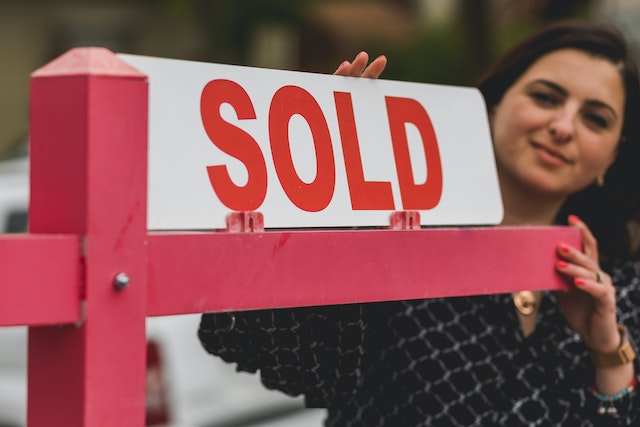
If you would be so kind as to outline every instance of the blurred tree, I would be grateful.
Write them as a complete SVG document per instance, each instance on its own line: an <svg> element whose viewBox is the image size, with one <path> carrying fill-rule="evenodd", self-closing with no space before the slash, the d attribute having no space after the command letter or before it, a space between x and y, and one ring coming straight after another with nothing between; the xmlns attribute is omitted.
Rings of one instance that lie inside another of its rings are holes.
<svg viewBox="0 0 640 427"><path fill-rule="evenodd" d="M293 68L316 72L330 72L342 59L350 59L360 50L367 50L374 56L384 52L391 59L384 78L402 80L467 85L473 85L480 74L491 61L508 46L534 28L546 22L563 18L588 15L595 0L457 0L452 15L443 20L420 19L420 0L225 0L162 0L162 4L176 14L192 14L209 39L207 53L203 60L252 66L250 52L258 30L266 24L274 24L290 29L289 33L298 38L295 49L298 62Z"/></svg>
<svg viewBox="0 0 640 427"><path fill-rule="evenodd" d="M570 18L590 18L593 14L594 7L597 0L507 0L496 15L499 20L501 14L506 18L500 20L501 24L497 26L497 30L493 35L492 50L493 56L498 55L517 40L521 38L537 27L553 21Z"/></svg>
<svg viewBox="0 0 640 427"><path fill-rule="evenodd" d="M264 23L271 22L293 27L299 27L303 23L308 7L317 0L245 0L239 1L217 0L190 0L196 4L196 16L202 26L208 30L211 38L210 61L240 64L246 64L250 41L254 30Z"/></svg>
<svg viewBox="0 0 640 427"><path fill-rule="evenodd" d="M402 46L389 46L381 50L386 53L389 60L387 69L383 76L388 79L456 85L471 85L474 73L468 65L464 44L465 40L460 33L453 32L448 24L437 24L423 28L409 44Z"/></svg>
<svg viewBox="0 0 640 427"><path fill-rule="evenodd" d="M467 57L468 65L475 70L482 70L486 68L491 60L490 54L492 41L492 36L489 22L490 16L489 12L490 4L489 0L459 0L457 9L459 25L452 26L460 28L464 41L461 52Z"/></svg>
<svg viewBox="0 0 640 427"><path fill-rule="evenodd" d="M582 16L589 16L593 4L593 0L547 0L546 3L541 9L540 18L544 21L550 21L567 18Z"/></svg>

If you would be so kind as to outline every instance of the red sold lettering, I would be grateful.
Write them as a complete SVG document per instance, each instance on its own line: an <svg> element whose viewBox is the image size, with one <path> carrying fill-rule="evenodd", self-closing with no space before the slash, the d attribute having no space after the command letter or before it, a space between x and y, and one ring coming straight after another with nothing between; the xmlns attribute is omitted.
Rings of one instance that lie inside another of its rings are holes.
<svg viewBox="0 0 640 427"><path fill-rule="evenodd" d="M266 198L267 184L267 174L265 161L259 146L251 135L225 121L220 114L220 106L225 103L231 104L235 110L239 120L246 120L257 119L251 100L245 90L237 83L227 80L213 80L206 85L202 91L200 105L202 122L209 138L218 148L242 162L247 169L248 177L246 185L242 186L236 185L230 177L226 165L217 165L207 167L209 179L213 189L222 203L230 209L238 211L249 211L258 209Z"/></svg>
<svg viewBox="0 0 640 427"><path fill-rule="evenodd" d="M390 182L365 181L364 176L354 116L351 94L342 92L334 92L334 96L343 151L345 167L352 206L353 210L394 210L394 201Z"/></svg>
<svg viewBox="0 0 640 427"><path fill-rule="evenodd" d="M323 211L330 203L334 195L336 175L334 153L329 129L324 115L318 103L308 91L296 86L285 86L277 90L270 103L268 119L268 133L275 172L286 195L300 210L311 212ZM204 128L211 142L225 153L239 160L247 168L248 177L245 186L234 184L225 165L208 166L207 171L212 188L221 202L231 210L242 211L257 210L264 202L267 192L267 172L265 160L259 145L251 135L223 119L219 111L223 104L230 104L240 120L256 120L256 113L250 97L240 85L232 81L220 79L209 82L201 93L201 116ZM403 210L426 210L434 208L440 201L443 187L442 168L436 136L429 115L420 103L413 99L385 96L390 133ZM352 102L351 93L334 91L334 98L352 210L395 210L391 182L365 180ZM315 150L316 176L311 183L304 182L296 172L291 153L291 146L299 141L290 140L289 123L294 114L302 117L309 126ZM406 124L412 124L418 129L423 145L427 170L427 177L424 183L416 183L412 169L406 129Z"/></svg>
<svg viewBox="0 0 640 427"><path fill-rule="evenodd" d="M412 99L386 96L385 99L395 160L403 206L404 210L426 210L434 208L440 201L443 186L442 177L442 166L436 136L430 119L424 107L418 102ZM427 178L424 183L416 184L413 175L405 124L410 123L416 126L421 136L427 164Z"/></svg>
<svg viewBox="0 0 640 427"><path fill-rule="evenodd" d="M275 169L282 186L288 198L299 208L305 211L314 212L321 211L327 207L333 196L335 185L335 167L333 150L329 130L324 116L320 107L312 95L302 88L294 86L284 86L275 93L272 99L269 112L269 133L272 153ZM289 140L289 121L294 114L302 116L309 126L313 139L316 156L316 177L309 185L300 179L295 169L291 155L290 144L297 142Z"/></svg>

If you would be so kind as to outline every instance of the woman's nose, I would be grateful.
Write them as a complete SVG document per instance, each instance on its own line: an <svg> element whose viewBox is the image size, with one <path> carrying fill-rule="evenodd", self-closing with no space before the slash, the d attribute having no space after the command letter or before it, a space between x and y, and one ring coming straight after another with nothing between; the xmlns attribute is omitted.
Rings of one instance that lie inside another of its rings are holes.
<svg viewBox="0 0 640 427"><path fill-rule="evenodd" d="M556 114L549 123L549 130L555 141L561 143L569 141L573 138L575 130L575 124L576 112L568 108L564 108L556 112Z"/></svg>

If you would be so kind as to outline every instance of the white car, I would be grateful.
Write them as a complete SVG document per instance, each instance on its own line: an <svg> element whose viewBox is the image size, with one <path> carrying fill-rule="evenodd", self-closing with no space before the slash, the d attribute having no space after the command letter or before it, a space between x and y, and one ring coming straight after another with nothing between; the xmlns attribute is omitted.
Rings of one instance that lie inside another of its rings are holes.
<svg viewBox="0 0 640 427"><path fill-rule="evenodd" d="M147 318L147 425L178 427L226 426L230 427L251 426L255 427L280 426L321 426L325 413L320 410L305 410L301 398L291 398L277 392L267 390L260 384L258 376L235 372L235 367L207 354L198 342L197 331L200 315L187 315ZM26 370L27 344L27 327L0 327L0 427L22 427L26 425L27 380ZM23 158L0 162L0 233L25 232L27 223L28 201L28 159Z"/></svg>

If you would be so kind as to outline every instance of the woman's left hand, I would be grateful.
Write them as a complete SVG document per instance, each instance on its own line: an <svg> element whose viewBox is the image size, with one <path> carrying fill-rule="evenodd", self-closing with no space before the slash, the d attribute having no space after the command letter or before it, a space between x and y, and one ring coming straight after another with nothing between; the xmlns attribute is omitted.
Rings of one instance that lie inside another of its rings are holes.
<svg viewBox="0 0 640 427"><path fill-rule="evenodd" d="M346 61L342 62L333 74L335 75L344 76L359 77L377 79L384 70L387 64L387 56L381 55L376 58L369 64L369 54L363 51L354 58L353 62Z"/></svg>
<svg viewBox="0 0 640 427"><path fill-rule="evenodd" d="M616 292L610 276L600 270L597 242L590 230L577 216L569 216L569 224L580 229L583 245L582 251L566 244L560 244L557 251L560 259L556 263L556 270L571 280L572 284L568 290L558 292L559 305L570 327L580 334L587 347L596 352L603 353L614 352L620 344L620 335L617 327L616 304Z"/></svg>

